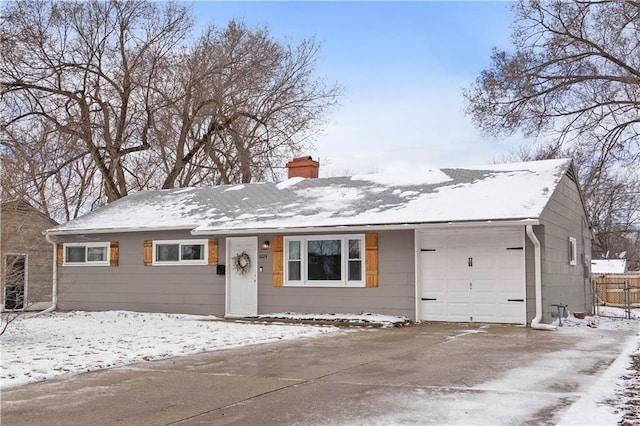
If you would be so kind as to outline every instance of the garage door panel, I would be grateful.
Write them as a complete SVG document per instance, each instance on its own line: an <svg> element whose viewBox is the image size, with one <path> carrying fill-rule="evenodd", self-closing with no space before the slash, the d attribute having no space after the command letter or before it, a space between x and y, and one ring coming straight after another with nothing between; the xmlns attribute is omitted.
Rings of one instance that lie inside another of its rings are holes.
<svg viewBox="0 0 640 426"><path fill-rule="evenodd" d="M481 321L480 318L486 318L491 318L495 317L499 309L498 303L492 302L480 302L474 299L472 314L474 321Z"/></svg>
<svg viewBox="0 0 640 426"><path fill-rule="evenodd" d="M436 297L441 296L445 294L445 287L446 281L438 279L434 280L426 279L422 281L423 285L422 290L422 297Z"/></svg>
<svg viewBox="0 0 640 426"><path fill-rule="evenodd" d="M450 297L458 297L462 296L466 298L468 297L469 289L469 281L465 279L450 279L446 280L445 291Z"/></svg>
<svg viewBox="0 0 640 426"><path fill-rule="evenodd" d="M446 304L442 302L434 301L422 301L422 311L431 318L432 321L447 321L446 308Z"/></svg>
<svg viewBox="0 0 640 426"><path fill-rule="evenodd" d="M508 302L500 305L500 312L503 317L514 318L518 318L521 314L524 304L524 302Z"/></svg>
<svg viewBox="0 0 640 426"><path fill-rule="evenodd" d="M461 302L450 302L446 303L446 314L450 321L469 321L471 309L471 304L468 302L459 301Z"/></svg>
<svg viewBox="0 0 640 426"><path fill-rule="evenodd" d="M423 298L431 298L437 301L422 302L421 320L448 321L514 323L525 323L524 302L509 302L508 300L524 300L524 270L523 229L515 230L485 230L437 232L429 231L421 235L420 243L422 247L429 247L431 251L421 257L421 292Z"/></svg>
<svg viewBox="0 0 640 426"><path fill-rule="evenodd" d="M457 248L464 249L469 246L469 236L464 234L459 234L451 233L444 237L440 237L438 240L445 243L447 248L451 248L453 249Z"/></svg>

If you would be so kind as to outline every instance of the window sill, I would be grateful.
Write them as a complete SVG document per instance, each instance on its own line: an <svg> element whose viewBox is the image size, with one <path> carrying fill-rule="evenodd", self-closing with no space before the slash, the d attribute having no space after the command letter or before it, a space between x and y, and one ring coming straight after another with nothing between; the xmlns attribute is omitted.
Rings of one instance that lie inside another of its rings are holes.
<svg viewBox="0 0 640 426"><path fill-rule="evenodd" d="M312 288L362 288L366 287L365 283L363 282L345 283L341 282L323 283L312 282L310 283L285 283L284 287Z"/></svg>
<svg viewBox="0 0 640 426"><path fill-rule="evenodd" d="M183 261L177 261L173 262L169 261L170 262L152 262L151 266L208 266L208 262L206 261L189 262Z"/></svg>
<svg viewBox="0 0 640 426"><path fill-rule="evenodd" d="M110 266L110 262L85 262L81 263L80 262L76 263L63 263L62 266L65 267L98 267L102 266L102 267L106 266Z"/></svg>

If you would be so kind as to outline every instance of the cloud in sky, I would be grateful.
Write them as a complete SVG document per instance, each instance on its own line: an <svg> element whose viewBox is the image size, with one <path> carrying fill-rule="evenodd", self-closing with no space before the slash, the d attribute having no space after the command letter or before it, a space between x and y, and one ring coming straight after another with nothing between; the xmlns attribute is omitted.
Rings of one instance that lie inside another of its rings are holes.
<svg viewBox="0 0 640 426"><path fill-rule="evenodd" d="M318 137L315 143L316 150L311 154L321 160L321 174L333 175L370 172L386 165L398 165L415 166L419 164L435 167L474 165L488 163L513 147L510 143L492 141L482 137L463 111L464 107L460 89L469 82L459 79L440 76L430 82L423 82L413 90L390 90L386 93L375 93L370 97L362 95L339 108L332 114L323 134Z"/></svg>
<svg viewBox="0 0 640 426"><path fill-rule="evenodd" d="M267 26L275 37L294 44L305 38L313 36L322 44L317 70L318 76L329 82L336 82L346 90L338 108L329 115L327 124L315 139L316 150L308 152L321 160L321 175L337 175L346 173L364 173L390 165L411 167L418 164L439 167L484 164L517 147L515 143L499 143L483 138L464 113L463 87L469 86L481 70L488 65L492 46L508 48L511 18L507 2L200 2L193 5L200 24L212 22L221 27L230 19L239 19L250 25Z"/></svg>

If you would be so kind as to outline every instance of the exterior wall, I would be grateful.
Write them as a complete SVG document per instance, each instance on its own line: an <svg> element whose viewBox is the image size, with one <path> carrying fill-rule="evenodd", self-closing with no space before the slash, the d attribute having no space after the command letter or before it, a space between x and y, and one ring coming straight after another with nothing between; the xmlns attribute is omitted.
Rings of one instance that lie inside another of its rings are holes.
<svg viewBox="0 0 640 426"><path fill-rule="evenodd" d="M170 231L166 232L145 232L79 236L59 238L57 242L119 241L119 266L58 266L58 307L62 310L128 310L146 312L182 313L223 316L225 312L225 276L216 274L216 266L143 266L143 244L145 240L200 239L204 237L192 237L188 231ZM219 262L224 264L224 238L219 238Z"/></svg>
<svg viewBox="0 0 640 426"><path fill-rule="evenodd" d="M552 304L567 303L569 312L585 312L590 313L592 309L592 293L590 281L591 235L577 185L565 175L560 182L541 216L543 236L543 262L542 266L543 298L543 322L552 322L551 313L558 311ZM577 261L575 266L569 264L569 236L577 239Z"/></svg>
<svg viewBox="0 0 640 426"><path fill-rule="evenodd" d="M26 254L27 258L26 273L26 309L44 309L50 306L52 297L53 247L46 240L42 232L56 225L54 221L46 217L25 203L13 202L3 205L0 220L1 225L0 248L0 257L2 276L0 280L1 287L0 291L1 305L4 309L5 279L5 254Z"/></svg>
<svg viewBox="0 0 640 426"><path fill-rule="evenodd" d="M330 288L308 287L273 287L272 282L272 252L260 249L262 242L273 236L260 236L259 241L259 265L263 269L258 274L258 314L286 312L309 313L359 313L368 312L392 315L405 316L415 320L414 230L402 231L378 231L378 270L379 286L375 288Z"/></svg>
<svg viewBox="0 0 640 426"><path fill-rule="evenodd" d="M195 237L186 231L125 233L68 237L60 242L119 241L119 265L115 267L107 266L63 266L59 268L59 309L111 310L116 309L140 311L225 315L225 275L216 275L216 266L143 266L143 244L145 240L202 239L207 237ZM272 249L262 249L262 242L273 239L273 235L260 235L258 239L258 314L284 312L315 313L354 313L369 312L406 316L415 320L415 255L414 230L378 231L378 288L273 287ZM566 303L570 312L582 311L591 312L592 299L589 275L590 253L590 233L576 184L564 175L540 218L541 224L533 229L541 243L543 295L543 322L551 322L552 304ZM534 251L532 242L525 235L526 310L528 324L535 317ZM575 266L569 264L569 236L577 239L577 262ZM218 264L226 264L225 235L218 237Z"/></svg>
<svg viewBox="0 0 640 426"><path fill-rule="evenodd" d="M143 266L143 240L174 239L200 239L205 237L192 237L187 230L166 232L127 233L67 237L56 242L87 242L87 236L93 241L119 241L119 266L62 266L58 268L59 306L60 310L128 310L146 312L161 312L216 315L225 316L225 275L216 275L216 266ZM258 314L286 312L329 313L353 313L370 312L415 318L414 255L413 231L387 231L378 233L379 288L358 288L274 287L272 283L272 251L261 249L264 240L272 240L272 235L263 235L258 238L258 302ZM225 236L216 236L218 240L218 264L225 264L226 255Z"/></svg>

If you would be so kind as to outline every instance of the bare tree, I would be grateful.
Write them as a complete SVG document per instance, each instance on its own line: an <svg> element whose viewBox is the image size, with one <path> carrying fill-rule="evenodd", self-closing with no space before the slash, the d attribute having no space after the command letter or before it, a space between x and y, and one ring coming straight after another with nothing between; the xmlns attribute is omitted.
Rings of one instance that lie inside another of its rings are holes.
<svg viewBox="0 0 640 426"><path fill-rule="evenodd" d="M3 8L0 26L0 144L4 161L17 171L30 188L30 199L57 218L72 218L98 204L118 199L135 190L249 181L273 177L283 160L305 148L340 91L313 76L319 45L311 38L293 46L274 39L265 28L251 29L235 21L221 29L209 27L200 38L192 37L190 10L179 4L142 1L92 1L86 2L14 2ZM63 199L50 202L50 195L58 190Z"/></svg>
<svg viewBox="0 0 640 426"><path fill-rule="evenodd" d="M264 179L288 158L308 146L307 140L323 121L324 112L334 103L340 89L335 86L327 87L312 77L319 47L313 39L304 40L294 47L280 43L272 38L266 28L250 29L244 24L233 21L224 29L209 27L193 48L187 53L179 56L172 94L177 100L162 112L163 118L156 121L156 139L165 141L160 147L159 157L166 172L162 187L186 186L194 182L211 184L241 182ZM171 135L171 139L165 140L164 135Z"/></svg>
<svg viewBox="0 0 640 426"><path fill-rule="evenodd" d="M640 2L627 0L613 1L555 1L520 1L512 6L515 17L512 39L514 52L494 50L489 68L483 71L472 86L464 92L468 105L467 111L481 130L493 135L511 134L519 130L530 136L548 132L555 133L553 138L557 144L567 147L580 146L581 151L593 155L593 161L605 164L610 158L630 164L637 162L640 154L640 21Z"/></svg>
<svg viewBox="0 0 640 426"><path fill-rule="evenodd" d="M598 162L594 162L592 156L583 154L577 148L564 149L553 143L536 146L521 146L517 151L505 156L497 161L527 161L557 158L573 158L581 183L581 187L594 236L592 251L593 258L604 258L622 255L628 260L629 269L640 270L640 176L637 172L617 167L614 160L610 160L603 165Z"/></svg>
<svg viewBox="0 0 640 426"><path fill-rule="evenodd" d="M100 180L97 175L97 169L90 156L82 147L82 143L58 133L48 121L36 118L29 121L30 127L23 125L13 127L4 131L5 141L0 146L0 160L2 164L1 184L4 200L23 199L43 213L60 221L67 221L100 205L102 194Z"/></svg>
<svg viewBox="0 0 640 426"><path fill-rule="evenodd" d="M83 150L90 156L102 178L108 202L127 195L129 188L126 173L136 173L135 162L129 164L128 159L132 154L149 149L148 133L156 106L151 101L152 82L158 78L160 64L187 34L190 28L190 20L186 8L172 4L162 8L154 3L135 1L93 1L88 3L68 2L15 2L4 8L1 28L2 60L0 64L0 81L2 85L3 128L41 116L49 121L61 135L82 143Z"/></svg>
<svg viewBox="0 0 640 426"><path fill-rule="evenodd" d="M574 157L587 206L596 236L593 254L602 256L608 252L620 252L622 246L632 246L640 230L638 211L640 207L640 174L638 166L640 159L640 28L640 2L628 0L604 1L521 1L512 5L514 14L513 51L494 50L490 65L464 93L467 101L467 111L481 130L492 136L509 135L519 131L547 142L540 148L528 147L515 155L525 159L555 158L562 156ZM635 255L636 249L628 251L627 255Z"/></svg>

